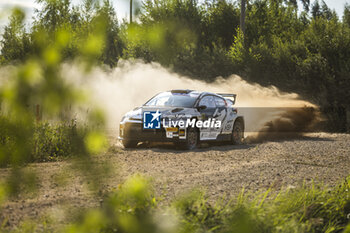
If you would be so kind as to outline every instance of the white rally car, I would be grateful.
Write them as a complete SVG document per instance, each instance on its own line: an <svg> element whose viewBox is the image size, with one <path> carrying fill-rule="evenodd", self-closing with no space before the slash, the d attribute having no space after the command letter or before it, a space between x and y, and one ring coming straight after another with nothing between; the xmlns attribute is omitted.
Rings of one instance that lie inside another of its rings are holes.
<svg viewBox="0 0 350 233"><path fill-rule="evenodd" d="M144 104L125 114L120 123L119 138L122 142L125 148L129 148L136 147L139 142L149 142L153 141L160 142L173 142L185 149L194 149L200 141L230 141L234 144L241 144L244 137L244 117L238 115L237 110L234 106L236 99L236 94L218 94L207 92L202 92L180 89L159 93Z"/></svg>

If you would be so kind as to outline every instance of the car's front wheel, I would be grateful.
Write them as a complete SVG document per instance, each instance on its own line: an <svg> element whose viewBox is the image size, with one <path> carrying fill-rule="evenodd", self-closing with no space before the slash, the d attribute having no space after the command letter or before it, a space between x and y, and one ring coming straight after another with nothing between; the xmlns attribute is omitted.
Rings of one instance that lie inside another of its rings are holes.
<svg viewBox="0 0 350 233"><path fill-rule="evenodd" d="M243 143L244 135L244 130L242 122L238 121L237 120L234 124L231 139L232 143L236 145L239 145Z"/></svg>
<svg viewBox="0 0 350 233"><path fill-rule="evenodd" d="M183 149L188 150L192 150L196 148L198 143L198 130L195 128L191 128L193 127L187 129L186 141L179 143L176 144L179 146Z"/></svg>
<svg viewBox="0 0 350 233"><path fill-rule="evenodd" d="M133 140L122 140L122 145L123 143L124 148L135 148L137 146L138 142Z"/></svg>

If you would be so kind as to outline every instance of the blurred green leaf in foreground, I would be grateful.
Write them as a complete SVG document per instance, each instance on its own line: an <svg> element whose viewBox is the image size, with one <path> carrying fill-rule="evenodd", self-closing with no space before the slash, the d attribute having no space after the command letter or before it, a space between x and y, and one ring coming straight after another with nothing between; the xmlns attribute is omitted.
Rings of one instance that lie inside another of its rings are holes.
<svg viewBox="0 0 350 233"><path fill-rule="evenodd" d="M3 182L0 187L0 201L6 200L6 196L14 196L26 189L34 189L37 178L33 172L24 169L29 162L49 160L60 154L65 154L75 157L78 164L75 168L87 174L96 171L91 160L91 155L101 153L106 147L107 141L103 132L103 114L99 114L97 110L90 110L87 125L76 124L71 114L61 114L84 100L82 93L67 83L62 75L61 68L66 51L73 43L77 43L79 59L88 70L96 62L104 48L106 21L103 14L96 14L90 26L91 31L77 41L69 25L64 23L56 25L55 31L45 28L45 24L36 26L32 39L36 52L25 58L23 62L3 73L1 78L0 93L0 126L1 130L0 141L0 165L9 167L12 173ZM13 24L11 29L16 31L20 30L25 13L15 8L10 20ZM38 122L40 108L40 114L45 114L46 118L52 123ZM100 184L95 178L96 182L91 181L96 185ZM47 8L49 2L45 0ZM55 1L49 4L56 5ZM63 3L57 0L57 4Z"/></svg>

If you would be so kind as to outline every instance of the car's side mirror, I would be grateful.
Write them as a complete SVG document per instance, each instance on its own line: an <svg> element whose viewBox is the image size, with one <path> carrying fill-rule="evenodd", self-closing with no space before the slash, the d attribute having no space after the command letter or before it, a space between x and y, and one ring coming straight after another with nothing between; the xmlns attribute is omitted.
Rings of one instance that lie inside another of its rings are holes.
<svg viewBox="0 0 350 233"><path fill-rule="evenodd" d="M204 110L208 107L204 105L201 105L197 107L198 112L199 111Z"/></svg>

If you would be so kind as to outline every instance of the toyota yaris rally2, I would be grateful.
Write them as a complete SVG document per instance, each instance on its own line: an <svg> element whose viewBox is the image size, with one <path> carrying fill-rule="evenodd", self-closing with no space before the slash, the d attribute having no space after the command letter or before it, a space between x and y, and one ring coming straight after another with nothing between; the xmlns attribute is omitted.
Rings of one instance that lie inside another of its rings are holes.
<svg viewBox="0 0 350 233"><path fill-rule="evenodd" d="M236 99L236 94L219 94L208 92L201 92L190 90L172 90L157 94L143 105L125 114L120 122L119 137L125 148L131 148L136 147L139 142L172 142L184 149L194 149L201 141L229 141L235 144L241 144L244 137L244 118L238 114L237 110L234 106Z"/></svg>

